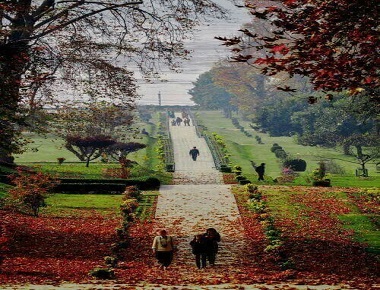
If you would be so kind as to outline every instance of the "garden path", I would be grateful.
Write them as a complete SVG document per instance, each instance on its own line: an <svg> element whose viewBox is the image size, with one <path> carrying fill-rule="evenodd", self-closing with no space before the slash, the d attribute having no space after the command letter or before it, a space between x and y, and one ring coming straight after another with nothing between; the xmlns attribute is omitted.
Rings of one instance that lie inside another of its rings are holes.
<svg viewBox="0 0 380 290"><path fill-rule="evenodd" d="M185 127L183 123L179 126L170 126L170 132L173 143L175 167L174 178L174 185L161 186L156 211L156 219L160 225L168 229L173 236L177 237L179 250L173 266L177 263L194 264L193 257L188 243L196 233L204 233L207 228L211 227L216 228L222 237L217 264L222 265L239 263L239 254L244 246L243 228L238 221L239 215L237 205L228 185L223 184L222 175L215 167L211 153L204 138L199 138L192 123ZM200 156L194 162L188 152L194 145L200 150Z"/></svg>
<svg viewBox="0 0 380 290"><path fill-rule="evenodd" d="M233 195L230 190L230 185L223 184L221 173L215 169L211 153L204 139L197 136L195 129L191 122L191 126L170 126L170 131L173 142L176 168L173 185L164 185L160 187L156 211L157 227L164 227L177 239L178 249L172 265L167 272L167 276L173 271L185 280L178 280L178 285L144 284L140 286L120 284L114 282L91 284L78 284L64 283L60 285L30 285L25 288L14 285L5 287L1 289L67 290L88 289L114 289L139 289L143 290L178 289L243 289L247 290L270 289L313 289L317 290L338 289L351 289L346 287L326 285L267 284L262 283L253 285L240 284L237 279L236 283L220 284L223 278L231 276L238 277L244 270L244 265L240 264L243 252L245 253L244 231L239 221L239 211ZM194 234L202 233L209 227L214 227L220 232L222 239L215 267L200 271L196 269L189 243ZM195 272L204 281L211 281L205 285L188 285L185 278ZM194 145L201 151L198 161L193 161L189 155L189 151Z"/></svg>

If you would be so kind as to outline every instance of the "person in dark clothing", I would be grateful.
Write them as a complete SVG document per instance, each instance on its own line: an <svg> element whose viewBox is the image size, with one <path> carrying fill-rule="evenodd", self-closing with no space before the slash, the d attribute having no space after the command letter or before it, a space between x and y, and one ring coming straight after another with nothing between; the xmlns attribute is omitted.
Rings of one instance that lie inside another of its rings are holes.
<svg viewBox="0 0 380 290"><path fill-rule="evenodd" d="M205 240L202 234L201 234L194 236L193 240L190 243L190 244L192 248L192 252L195 256L195 259L196 265L198 269L205 268L206 266L206 261L207 257L206 252L206 247Z"/></svg>
<svg viewBox="0 0 380 290"><path fill-rule="evenodd" d="M213 228L209 228L203 236L205 242L206 256L208 261L211 266L215 265L216 256L218 252L218 242L220 242L221 238L219 233Z"/></svg>
<svg viewBox="0 0 380 290"><path fill-rule="evenodd" d="M199 150L194 146L189 152L189 154L192 158L195 162L197 158L200 154Z"/></svg>
<svg viewBox="0 0 380 290"><path fill-rule="evenodd" d="M257 171L258 177L258 181L264 181L265 167L265 163L261 163L261 165L256 167L255 168L256 173Z"/></svg>
<svg viewBox="0 0 380 290"><path fill-rule="evenodd" d="M177 117L176 120L176 125L179 126L180 126L182 121L184 121L179 117Z"/></svg>

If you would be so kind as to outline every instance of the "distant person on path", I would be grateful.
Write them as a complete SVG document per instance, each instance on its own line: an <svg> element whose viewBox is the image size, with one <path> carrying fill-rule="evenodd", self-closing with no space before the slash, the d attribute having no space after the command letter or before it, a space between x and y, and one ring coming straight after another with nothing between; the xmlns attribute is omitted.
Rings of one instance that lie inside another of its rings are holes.
<svg viewBox="0 0 380 290"><path fill-rule="evenodd" d="M207 259L211 267L215 265L216 256L218 252L218 244L221 240L220 234L213 228L209 228L203 236L205 240L206 254Z"/></svg>
<svg viewBox="0 0 380 290"><path fill-rule="evenodd" d="M173 259L173 253L175 248L174 243L174 238L168 235L166 230L160 230L157 236L154 238L152 248L159 265L159 268L162 269L166 270L169 266L171 263Z"/></svg>
<svg viewBox="0 0 380 290"><path fill-rule="evenodd" d="M178 118L177 116L176 121L177 126L180 126L182 121L183 121L179 116Z"/></svg>
<svg viewBox="0 0 380 290"><path fill-rule="evenodd" d="M258 181L264 181L265 167L265 163L261 163L261 165L256 167L255 168L256 173L257 171L258 177Z"/></svg>
<svg viewBox="0 0 380 290"><path fill-rule="evenodd" d="M189 152L189 154L192 158L195 162L197 158L200 154L199 150L194 146Z"/></svg>
<svg viewBox="0 0 380 290"><path fill-rule="evenodd" d="M197 268L201 269L206 267L206 261L207 257L206 252L206 246L205 239L202 234L197 234L199 235L194 236L193 240L190 243L191 249L192 247L192 252L195 256L195 260Z"/></svg>
<svg viewBox="0 0 380 290"><path fill-rule="evenodd" d="M190 119L189 118L185 118L184 121L184 125L186 126L190 126Z"/></svg>

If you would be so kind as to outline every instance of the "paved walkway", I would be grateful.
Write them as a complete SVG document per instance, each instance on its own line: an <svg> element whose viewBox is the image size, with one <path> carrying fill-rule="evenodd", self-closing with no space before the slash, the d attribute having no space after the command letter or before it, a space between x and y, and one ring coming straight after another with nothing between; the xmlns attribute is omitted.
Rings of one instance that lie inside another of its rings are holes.
<svg viewBox="0 0 380 290"><path fill-rule="evenodd" d="M189 242L195 234L204 233L207 228L211 227L216 228L222 237L217 263L224 264L239 263L238 255L244 245L243 229L238 221L239 215L237 205L228 185L223 185L222 174L215 167L211 153L204 139L197 136L194 125L186 126L182 123L181 126L170 126L170 131L173 142L175 160L174 185L161 186L156 211L156 219L163 227L167 228L172 235L177 237L179 251L177 256L180 263L195 263L189 247ZM188 152L194 145L200 150L200 156L194 162Z"/></svg>

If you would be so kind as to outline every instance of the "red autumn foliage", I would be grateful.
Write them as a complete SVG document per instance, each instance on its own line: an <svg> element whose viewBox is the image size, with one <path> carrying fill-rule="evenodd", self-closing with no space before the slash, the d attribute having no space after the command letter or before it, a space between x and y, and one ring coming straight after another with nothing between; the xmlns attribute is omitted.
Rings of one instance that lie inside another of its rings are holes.
<svg viewBox="0 0 380 290"><path fill-rule="evenodd" d="M365 87L370 92L379 87L378 69L379 61L378 54L374 53L374 48L379 46L379 32L375 29L378 25L379 12L374 1L350 0L327 0L323 1L307 0L296 1L292 0L274 0L270 1L244 1L253 16L253 23L258 23L257 27L239 30L248 38L248 43L241 42L238 48L238 39L218 38L228 46L233 45L234 59L235 61L261 65L263 74L272 75L279 72L287 72L291 76L298 74L309 77L315 89L326 91L339 91ZM373 93L373 101L378 101L378 96ZM259 29L265 25L269 26L266 29Z"/></svg>
<svg viewBox="0 0 380 290"><path fill-rule="evenodd" d="M380 263L372 256L364 251L364 246L352 241L352 232L345 230L337 215L351 211L346 203L328 194L329 189L318 189L295 187L283 192L289 195L289 201L300 209L297 215L274 216L276 225L282 231L283 249L287 256L295 262L295 268L284 271L280 269L274 255L269 255L263 251L268 244L262 223L263 216L249 211L244 205L246 200L244 196L236 198L245 232L245 245L240 254L240 262L229 265L218 264L213 268L209 268L205 271L197 271L193 263L183 258L183 254L191 249L181 249L175 256L173 264L166 272L157 269L151 249L152 238L157 225L153 222L138 222L130 226L129 248L120 251L119 263L115 269L117 282L132 285L140 283L149 283L155 285L184 285L188 284L205 285L227 283L240 284L265 283L272 284L280 282L297 283L332 284L345 283L359 289L370 289L371 285L379 280ZM3 232L7 237L6 248L1 249L5 257L0 274L0 284L14 284L29 283L52 284L68 281L82 283L101 283L89 276L88 272L97 266L105 267L103 257L110 255L112 246L117 240L115 229L120 226L121 216L109 214L105 216L95 212L91 212L73 217L58 217L44 215L34 218L0 210L0 219L3 223ZM187 240L186 236L176 236L176 240ZM264 218L274 215L269 210ZM269 200L270 196L263 196L263 200Z"/></svg>
<svg viewBox="0 0 380 290"><path fill-rule="evenodd" d="M223 180L224 184L236 184L238 183L236 179L235 180L236 174L232 173L224 173L223 176Z"/></svg>

